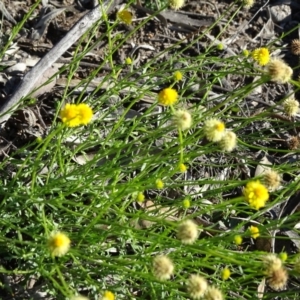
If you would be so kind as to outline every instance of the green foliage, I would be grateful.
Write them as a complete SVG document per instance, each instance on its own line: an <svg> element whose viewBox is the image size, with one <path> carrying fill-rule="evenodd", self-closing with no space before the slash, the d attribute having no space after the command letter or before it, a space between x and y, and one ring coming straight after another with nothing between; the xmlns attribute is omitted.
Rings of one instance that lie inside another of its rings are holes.
<svg viewBox="0 0 300 300"><path fill-rule="evenodd" d="M118 62L113 59L118 50L153 18L149 17L136 23L132 31L116 34L119 23L106 20L107 32L99 37L97 33L98 24L84 36L78 44L72 61L61 70L69 81L75 77L84 56L101 41L109 42L103 62L76 86L83 88L79 95L72 94L73 88L65 88L62 99L54 99L58 102L49 131L42 139L25 144L2 159L0 180L0 229L2 293L9 295L15 294L15 277L20 278L19 286L25 287L30 280L35 280L40 286L39 290L57 299L64 299L76 293L86 294L91 299L95 299L106 290L112 291L118 299L188 299L185 283L190 274L196 273L206 278L211 285L217 286L228 299L256 299L258 287L265 276L262 263L265 253L250 236L248 227L259 224L261 242L268 242L275 230L285 222L290 230L296 224L299 214L290 214L285 221L270 218L266 212L281 204L299 189L298 159L290 159L275 167L278 172L287 176L280 189L272 193L265 207L257 211L248 206L242 197L242 189L261 161L255 157L258 151L281 157L299 153L298 149L292 150L275 142L285 134L295 130L295 122L274 117L274 110L278 115L282 110L279 104L259 110L252 93L256 88L267 84L264 78L254 81L253 77L262 75L261 68L254 67L252 59L242 55L222 56L212 43L195 54L198 44L217 23L198 34L196 39L188 43L179 41L156 53L138 67ZM208 142L203 131L203 122L212 117L221 119L238 137L238 148L229 153L221 152L218 143ZM96 114L95 120L85 127L68 128L63 126L58 116L60 110L69 99L76 103L87 102ZM157 280L151 272L153 258L159 254L169 255L175 266L175 274L172 279L164 282ZM65 232L71 240L71 250L62 257L51 257L47 244L50 233L57 230ZM194 244L183 245L176 236L177 225L185 218L192 219L199 225L200 237ZM193 117L193 124L190 130L182 132L172 124L172 115L177 108L187 108ZM178 91L180 101L172 107L158 108L157 95L161 89L170 86ZM253 79L235 89L216 94L215 89L228 77ZM107 63L112 70L86 98L86 89ZM296 299L297 295L293 290L278 292L267 289L262 299L274 299L280 294L283 299ZM291 253L286 262L292 279L298 275L295 271L290 272L298 257ZM2 50L2 56L24 23L20 22ZM222 280L222 270L226 267L232 273L227 281ZM174 82L174 71L180 71L184 78L180 81ZM244 238L242 245L235 245L234 238L237 234ZM177 167L182 162L189 169L182 174ZM143 203L136 202L138 193L146 195ZM164 182L163 188L157 189L157 178ZM136 113L141 102L147 103L141 112ZM217 38L221 40L225 32L221 31ZM286 236L275 238L287 241ZM168 52L168 59L161 59Z"/></svg>

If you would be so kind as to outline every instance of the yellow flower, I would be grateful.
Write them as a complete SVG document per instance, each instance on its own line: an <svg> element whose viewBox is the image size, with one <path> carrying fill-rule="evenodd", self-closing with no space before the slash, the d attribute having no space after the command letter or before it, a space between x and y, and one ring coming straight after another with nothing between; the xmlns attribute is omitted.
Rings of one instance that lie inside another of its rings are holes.
<svg viewBox="0 0 300 300"><path fill-rule="evenodd" d="M181 8L182 7L183 7L185 0L169 0L169 5L172 9L177 10Z"/></svg>
<svg viewBox="0 0 300 300"><path fill-rule="evenodd" d="M245 48L242 52L242 53L244 57L248 57L249 55L249 51L246 49Z"/></svg>
<svg viewBox="0 0 300 300"><path fill-rule="evenodd" d="M77 105L78 112L78 116L77 117L79 118L81 126L82 125L87 125L91 120L93 116L93 112L92 109L86 104L82 103Z"/></svg>
<svg viewBox="0 0 300 300"><path fill-rule="evenodd" d="M48 246L52 256L61 256L65 255L68 251L69 250L71 241L70 240L68 237L68 236L61 232L56 232L52 233L48 241Z"/></svg>
<svg viewBox="0 0 300 300"><path fill-rule="evenodd" d="M175 124L176 124L178 128L182 130L186 130L190 128L192 124L192 119L191 115L188 111L181 109L174 112L173 120Z"/></svg>
<svg viewBox="0 0 300 300"><path fill-rule="evenodd" d="M223 280L225 280L229 279L229 278L231 274L230 270L228 268L224 268L221 273L221 276Z"/></svg>
<svg viewBox="0 0 300 300"><path fill-rule="evenodd" d="M69 104L69 103L65 105L65 106L60 112L60 116L62 120L62 122L66 124L66 126L70 127L74 127L88 124L91 120L93 116L93 112L91 108L86 104L82 103L77 105L78 104Z"/></svg>
<svg viewBox="0 0 300 300"><path fill-rule="evenodd" d="M172 262L167 256L163 255L158 255L160 256L156 256L153 261L153 275L159 280L166 280L170 279L174 271L174 266Z"/></svg>
<svg viewBox="0 0 300 300"><path fill-rule="evenodd" d="M198 238L199 234L199 230L197 224L190 220L186 220L184 221L178 225L177 232L177 238L184 244L193 244Z"/></svg>
<svg viewBox="0 0 300 300"><path fill-rule="evenodd" d="M252 53L252 57L259 65L263 66L267 64L270 60L270 56L269 51L267 48L257 48L259 49L255 49Z"/></svg>
<svg viewBox="0 0 300 300"><path fill-rule="evenodd" d="M115 299L115 295L111 292L109 291L105 291L103 295L102 300L113 300Z"/></svg>
<svg viewBox="0 0 300 300"><path fill-rule="evenodd" d="M220 42L217 46L217 49L221 51L222 50L224 50L224 45L221 43Z"/></svg>
<svg viewBox="0 0 300 300"><path fill-rule="evenodd" d="M190 200L187 198L184 199L182 204L185 209L188 209L189 208L191 204L190 205Z"/></svg>
<svg viewBox="0 0 300 300"><path fill-rule="evenodd" d="M279 252L279 257L282 261L286 261L288 257L288 254L285 252L281 252L280 254Z"/></svg>
<svg viewBox="0 0 300 300"><path fill-rule="evenodd" d="M279 84L283 84L288 82L290 80L293 73L293 71L284 61L279 58L274 58L268 63L267 67L267 71L269 76L270 76L270 80Z"/></svg>
<svg viewBox="0 0 300 300"><path fill-rule="evenodd" d="M176 82L177 81L181 81L183 77L182 73L179 71L175 71L173 75Z"/></svg>
<svg viewBox="0 0 300 300"><path fill-rule="evenodd" d="M269 198L269 194L267 188L257 180L257 181L249 181L243 191L244 197L251 207L257 210L262 207L264 207Z"/></svg>
<svg viewBox="0 0 300 300"><path fill-rule="evenodd" d="M161 105L165 106L169 106L172 105L177 102L178 96L178 94L176 90L171 88L166 88L159 92L158 97L158 101Z"/></svg>
<svg viewBox="0 0 300 300"><path fill-rule="evenodd" d="M117 14L118 19L122 21L124 23L128 25L130 25L132 22L132 13L130 11L126 10L121 10L123 11L119 11Z"/></svg>
<svg viewBox="0 0 300 300"><path fill-rule="evenodd" d="M129 57L128 56L125 60L125 62L127 65L131 65L132 63L132 59Z"/></svg>
<svg viewBox="0 0 300 300"><path fill-rule="evenodd" d="M181 163L180 163L178 167L179 167L179 171L183 173L187 171L187 168L185 164Z"/></svg>
<svg viewBox="0 0 300 300"><path fill-rule="evenodd" d="M164 183L161 179L157 179L156 182L156 186L158 189L162 189L164 187Z"/></svg>
<svg viewBox="0 0 300 300"><path fill-rule="evenodd" d="M144 194L142 193L144 192L139 192L137 195L137 201L140 202L144 202L145 198Z"/></svg>
<svg viewBox="0 0 300 300"><path fill-rule="evenodd" d="M187 282L187 291L189 295L192 299L200 299L205 293L208 287L208 284L205 278L201 276L195 274L191 274Z"/></svg>
<svg viewBox="0 0 300 300"><path fill-rule="evenodd" d="M216 142L220 141L223 137L225 133L225 124L221 121L220 120L215 118L210 118L212 119L208 119L204 124L204 132L206 136L207 139L212 142Z"/></svg>
<svg viewBox="0 0 300 300"><path fill-rule="evenodd" d="M260 235L258 227L254 226L251 225L249 228L250 233L252 238L255 239Z"/></svg>
<svg viewBox="0 0 300 300"><path fill-rule="evenodd" d="M239 235L235 235L234 238L234 243L237 245L241 245L243 240L241 236Z"/></svg>

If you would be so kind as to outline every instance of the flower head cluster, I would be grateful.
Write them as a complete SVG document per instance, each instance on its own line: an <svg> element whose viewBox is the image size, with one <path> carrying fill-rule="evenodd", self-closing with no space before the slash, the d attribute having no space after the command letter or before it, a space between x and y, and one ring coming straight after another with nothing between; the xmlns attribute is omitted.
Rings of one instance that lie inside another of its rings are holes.
<svg viewBox="0 0 300 300"><path fill-rule="evenodd" d="M263 47L264 48L259 48L254 50L251 55L254 60L260 65L263 66L268 64L270 60L270 56L269 51L268 49Z"/></svg>
<svg viewBox="0 0 300 300"><path fill-rule="evenodd" d="M201 276L195 274L191 274L187 282L187 291L189 295L192 299L200 299L204 295L207 290L208 286L208 284L205 278Z"/></svg>
<svg viewBox="0 0 300 300"><path fill-rule="evenodd" d="M294 39L293 41L292 39L291 46L291 52L295 55L300 55L300 40L298 39Z"/></svg>
<svg viewBox="0 0 300 300"><path fill-rule="evenodd" d="M65 255L68 251L69 250L71 241L70 240L67 235L61 232L53 232L48 240L48 246L52 256L61 256Z"/></svg>
<svg viewBox="0 0 300 300"><path fill-rule="evenodd" d="M231 131L225 131L224 135L220 141L219 143L220 147L223 151L230 152L235 149L237 142L237 138L235 133Z"/></svg>
<svg viewBox="0 0 300 300"><path fill-rule="evenodd" d="M158 255L160 256L156 256L153 261L153 273L155 277L159 280L166 280L170 279L174 271L174 266L172 261L167 256L163 255Z"/></svg>
<svg viewBox="0 0 300 300"><path fill-rule="evenodd" d="M248 182L246 186L243 190L244 197L251 207L257 210L265 206L266 202L268 201L269 197L268 189L262 184L258 180L256 181L252 181Z"/></svg>
<svg viewBox="0 0 300 300"><path fill-rule="evenodd" d="M101 299L102 300L115 300L115 295L110 291L105 291Z"/></svg>
<svg viewBox="0 0 300 300"><path fill-rule="evenodd" d="M69 127L76 127L82 125L86 125L91 121L93 116L93 112L91 108L87 104L83 103L79 104L69 104L69 103L65 105L65 106L60 112L60 116L64 124Z"/></svg>
<svg viewBox="0 0 300 300"><path fill-rule="evenodd" d="M144 202L145 198L145 196L143 192L138 192L137 197L137 201L141 203L142 202Z"/></svg>
<svg viewBox="0 0 300 300"><path fill-rule="evenodd" d="M158 101L161 105L165 106L169 106L172 105L177 102L178 98L178 94L176 90L171 88L166 88L159 92L158 97Z"/></svg>
<svg viewBox="0 0 300 300"><path fill-rule="evenodd" d="M183 173L187 171L187 168L185 164L182 163L181 162L178 166L180 172Z"/></svg>
<svg viewBox="0 0 300 300"><path fill-rule="evenodd" d="M211 118L206 121L204 125L204 132L205 134L207 139L212 142L220 142L223 137L225 133L225 124L221 121L220 120L215 118Z"/></svg>
<svg viewBox="0 0 300 300"><path fill-rule="evenodd" d="M281 176L276 171L272 170L269 170L263 173L263 181L265 185L268 189L270 191L275 191L280 186L281 180Z"/></svg>
<svg viewBox="0 0 300 300"><path fill-rule="evenodd" d="M293 73L293 70L283 61L279 58L273 58L275 59L271 59L267 66L267 71L271 81L281 84L287 83L290 80Z"/></svg>
<svg viewBox="0 0 300 300"><path fill-rule="evenodd" d="M122 10L117 13L117 15L118 19L122 21L124 23L128 25L130 25L132 22L132 13L130 11L126 10Z"/></svg>
<svg viewBox="0 0 300 300"><path fill-rule="evenodd" d="M229 279L229 278L231 274L231 273L229 269L230 268L224 268L221 273L221 276L223 280L225 280Z"/></svg>
<svg viewBox="0 0 300 300"><path fill-rule="evenodd" d="M76 295L78 296L73 296L69 299L72 300L90 300L88 298L80 295Z"/></svg>
<svg viewBox="0 0 300 300"><path fill-rule="evenodd" d="M264 271L265 273L267 278L267 282L270 287L275 290L282 290L286 285L288 278L288 274L286 270L283 265L282 260L274 254L269 254L262 258L264 259L263 260Z"/></svg>
<svg viewBox="0 0 300 300"><path fill-rule="evenodd" d="M253 0L243 0L243 4L246 9L250 9L254 4L255 1Z"/></svg>
<svg viewBox="0 0 300 300"><path fill-rule="evenodd" d="M183 7L184 5L185 0L169 0L169 5L172 9L177 10Z"/></svg>
<svg viewBox="0 0 300 300"><path fill-rule="evenodd" d="M157 179L156 181L156 185L157 189L163 189L164 185L164 183L161 179Z"/></svg>
<svg viewBox="0 0 300 300"><path fill-rule="evenodd" d="M235 235L234 238L234 243L237 245L241 245L243 241L242 237L239 235Z"/></svg>
<svg viewBox="0 0 300 300"><path fill-rule="evenodd" d="M180 109L174 112L173 120L174 122L180 130L186 130L190 128L192 124L192 119L191 115L188 111Z"/></svg>
<svg viewBox="0 0 300 300"><path fill-rule="evenodd" d="M193 221L189 220L186 220L184 221L178 225L177 232L177 238L184 244L193 244L197 239L199 235L199 231L198 227Z"/></svg>
<svg viewBox="0 0 300 300"><path fill-rule="evenodd" d="M255 238L259 237L260 233L259 232L259 228L255 226L252 226L252 224L249 228L250 234L253 239L257 239Z"/></svg>
<svg viewBox="0 0 300 300"><path fill-rule="evenodd" d="M295 116L299 111L299 103L298 101L293 98L295 97L288 97L283 103L283 108L286 115L290 117Z"/></svg>
<svg viewBox="0 0 300 300"><path fill-rule="evenodd" d="M211 286L208 287L203 299L206 300L222 300L224 299L223 295L220 290L215 287Z"/></svg>
<svg viewBox="0 0 300 300"><path fill-rule="evenodd" d="M183 76L181 72L179 71L175 71L173 75L173 76L176 82L177 81L181 81L183 78Z"/></svg>
<svg viewBox="0 0 300 300"><path fill-rule="evenodd" d="M182 203L183 207L183 208L187 209L190 208L191 204L190 199L189 198L185 198Z"/></svg>

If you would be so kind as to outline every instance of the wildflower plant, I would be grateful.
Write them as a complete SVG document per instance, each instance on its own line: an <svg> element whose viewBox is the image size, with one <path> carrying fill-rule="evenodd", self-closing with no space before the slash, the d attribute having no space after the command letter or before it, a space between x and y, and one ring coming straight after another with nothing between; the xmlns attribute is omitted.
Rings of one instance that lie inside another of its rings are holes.
<svg viewBox="0 0 300 300"><path fill-rule="evenodd" d="M111 7L111 13L105 10L105 1L101 2L101 9L87 11L90 28L80 19L75 25L76 33L84 34L64 53L64 65L49 81L56 79L57 86L51 88L46 81L34 85L35 92L41 92L39 85L48 88L33 103L24 92L11 113L1 112L0 184L1 188L0 215L1 273L5 275L0 294L3 299L28 299L40 295L46 299L177 299L221 300L226 299L257 299L261 281L265 278L264 298L299 299L298 282L300 263L287 246L288 260L285 264L283 254L273 254L259 248L261 242L272 240L277 250L282 243L278 240L293 244L289 235L273 234L278 229L295 230L298 212L288 213L289 201L299 189L299 163L297 158L299 140L297 103L285 103L286 93L297 95L300 83L292 79L293 67L274 54L291 49L287 44L294 32L275 34L276 42L265 40L275 51L271 54L261 49L253 53L243 52L238 41L225 46L222 55L215 49L219 41L227 41L233 26L237 26L245 14L239 11L254 3L241 0L219 8L218 20L196 32L174 31L177 21L165 16L174 8L189 14L206 6L202 2L181 4L158 1L143 1L143 11L131 0L122 8ZM9 19L3 22L0 57L9 81L2 79L3 95L6 100L20 88L10 84L12 57L18 59L21 50L14 46L25 24L36 25L41 1L31 1L32 6L13 5L16 1L6 1L7 9L17 16L15 26ZM71 32L72 13L65 24L60 17L55 19L57 36L53 37L52 24L45 37L55 44ZM264 172L251 179L260 165L262 155L266 155L277 174ZM258 40L247 42L247 49L256 49ZM45 64L50 52L44 51L40 63ZM269 214L282 211L282 217L273 219ZM162 25L168 30L167 35L161 33ZM31 54L20 44L25 56ZM246 16L254 14L257 9L251 9ZM2 120L14 111L7 121ZM52 232L54 227L62 230ZM22 79L21 86L28 81Z"/></svg>

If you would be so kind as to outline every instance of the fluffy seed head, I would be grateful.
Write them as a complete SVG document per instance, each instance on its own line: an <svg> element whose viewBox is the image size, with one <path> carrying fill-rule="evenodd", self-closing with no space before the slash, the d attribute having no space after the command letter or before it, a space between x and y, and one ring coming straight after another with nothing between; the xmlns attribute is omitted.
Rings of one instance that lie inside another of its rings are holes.
<svg viewBox="0 0 300 300"><path fill-rule="evenodd" d="M72 300L89 300L89 298L79 295L75 296L73 296L69 299Z"/></svg>
<svg viewBox="0 0 300 300"><path fill-rule="evenodd" d="M269 170L263 173L263 181L265 185L268 189L270 191L274 191L280 186L281 180L281 176L276 171L272 170Z"/></svg>
<svg viewBox="0 0 300 300"><path fill-rule="evenodd" d="M191 274L187 282L187 291L191 299L200 299L205 293L208 287L208 285L206 279L203 277L195 274Z"/></svg>
<svg viewBox="0 0 300 300"><path fill-rule="evenodd" d="M293 41L292 39L291 46L291 50L292 54L296 55L300 55L300 40L298 39L294 39Z"/></svg>
<svg viewBox="0 0 300 300"><path fill-rule="evenodd" d="M204 132L205 134L207 139L212 142L219 142L223 137L225 133L225 124L221 121L220 120L215 118L210 118L212 119L208 119L204 124Z"/></svg>
<svg viewBox="0 0 300 300"><path fill-rule="evenodd" d="M48 240L48 246L52 256L61 256L65 255L68 251L69 250L71 241L70 240L67 235L61 232L53 232Z"/></svg>
<svg viewBox="0 0 300 300"><path fill-rule="evenodd" d="M263 66L267 64L270 60L270 56L269 51L268 49L263 47L264 48L259 48L254 50L251 55L252 55L252 57L259 65Z"/></svg>
<svg viewBox="0 0 300 300"><path fill-rule="evenodd" d="M163 255L158 255L160 256L156 256L153 261L153 275L159 280L166 280L170 279L174 271L174 266L172 262L167 256Z"/></svg>
<svg viewBox="0 0 300 300"><path fill-rule="evenodd" d="M291 150L295 150L299 148L300 142L300 138L297 136L291 136L289 140L287 141L289 149Z"/></svg>
<svg viewBox="0 0 300 300"><path fill-rule="evenodd" d="M267 276L271 276L271 275L273 272L278 270L282 268L282 261L281 259L277 257L278 256L272 253L268 254L263 257L263 261L264 271Z"/></svg>
<svg viewBox="0 0 300 300"><path fill-rule="evenodd" d="M209 286L207 289L207 290L204 296L204 300L223 300L224 298L220 290L212 286Z"/></svg>
<svg viewBox="0 0 300 300"><path fill-rule="evenodd" d="M243 0L243 4L246 9L250 9L254 4L255 1L253 0Z"/></svg>
<svg viewBox="0 0 300 300"><path fill-rule="evenodd" d="M161 105L165 106L169 106L172 105L177 102L178 96L178 94L176 90L171 88L166 88L159 92L158 97L158 101Z"/></svg>
<svg viewBox="0 0 300 300"><path fill-rule="evenodd" d="M288 274L285 268L279 268L279 269L272 272L267 279L267 282L270 287L274 290L279 291L284 289L287 283L288 279Z"/></svg>
<svg viewBox="0 0 300 300"><path fill-rule="evenodd" d="M186 220L184 221L178 225L177 232L177 238L184 244L193 244L197 239L199 235L199 231L198 227L193 221L189 220Z"/></svg>
<svg viewBox="0 0 300 300"><path fill-rule="evenodd" d="M236 138L236 134L234 132L230 131L226 131L223 136L219 143L220 147L223 151L230 152L234 149L235 149L237 143Z"/></svg>
<svg viewBox="0 0 300 300"><path fill-rule="evenodd" d="M260 235L258 227L254 226L251 225L249 228L250 234L253 239L256 239Z"/></svg>
<svg viewBox="0 0 300 300"><path fill-rule="evenodd" d="M266 203L269 198L269 194L267 189L264 185L259 182L261 181L249 181L243 191L244 197L251 207L257 210L265 206Z"/></svg>
<svg viewBox="0 0 300 300"><path fill-rule="evenodd" d="M173 118L174 123L176 124L178 128L182 130L186 130L190 128L192 124L192 119L191 115L188 111L184 110L179 110L175 111Z"/></svg>
<svg viewBox="0 0 300 300"><path fill-rule="evenodd" d="M185 0L169 0L169 5L172 9L177 10L183 7L184 5Z"/></svg>
<svg viewBox="0 0 300 300"><path fill-rule="evenodd" d="M287 83L290 80L293 73L293 71L285 62L278 58L273 58L275 59L271 59L271 60L267 66L267 71L271 81L281 84Z"/></svg>
<svg viewBox="0 0 300 300"><path fill-rule="evenodd" d="M288 97L283 103L283 106L285 114L290 117L295 116L299 111L299 102L292 97Z"/></svg>

